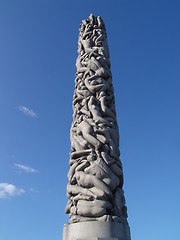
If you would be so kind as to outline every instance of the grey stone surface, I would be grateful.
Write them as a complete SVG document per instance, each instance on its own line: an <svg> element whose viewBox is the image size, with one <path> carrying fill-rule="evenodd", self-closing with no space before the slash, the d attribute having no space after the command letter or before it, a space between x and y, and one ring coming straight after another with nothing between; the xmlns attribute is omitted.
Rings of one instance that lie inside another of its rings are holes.
<svg viewBox="0 0 180 240"><path fill-rule="evenodd" d="M64 225L63 239L68 240L130 240L130 231L128 225L126 224L115 222L106 222L94 221L90 221L88 222L84 222L69 224Z"/></svg>
<svg viewBox="0 0 180 240"><path fill-rule="evenodd" d="M75 89L73 99L73 120L70 132L71 145L70 162L70 167L68 175L67 195L68 201L65 212L69 214L69 221L70 225L65 225L64 232L65 236L64 240L73 240L73 234L69 231L75 232L86 226L84 222L88 222L88 227L93 231L92 224L95 229L102 231L104 227L103 222L107 222L108 229L114 234L108 236L108 239L118 238L123 236L122 240L130 239L129 235L125 238L128 227L127 216L127 211L123 188L123 174L122 165L120 160L119 141L119 132L116 117L114 93L112 82L112 76L110 68L109 52L107 42L105 26L100 16L95 17L91 14L87 20L83 20L79 30L78 53L76 64L77 71L75 81ZM84 238L80 234L74 239L87 239L88 235ZM107 238L106 234L102 236L97 234L93 237ZM120 230L113 228L116 224ZM76 223L83 223L79 225ZM93 223L96 222L97 226Z"/></svg>

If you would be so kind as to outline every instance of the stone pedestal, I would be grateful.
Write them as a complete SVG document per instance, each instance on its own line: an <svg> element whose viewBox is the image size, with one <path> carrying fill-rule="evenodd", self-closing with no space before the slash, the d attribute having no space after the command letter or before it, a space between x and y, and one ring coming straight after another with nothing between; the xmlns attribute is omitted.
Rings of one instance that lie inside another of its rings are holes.
<svg viewBox="0 0 180 240"><path fill-rule="evenodd" d="M67 224L64 225L63 234L63 240L129 240L131 239L130 234L130 230L128 225L116 222L110 222L91 221L87 222L81 222L77 223Z"/></svg>

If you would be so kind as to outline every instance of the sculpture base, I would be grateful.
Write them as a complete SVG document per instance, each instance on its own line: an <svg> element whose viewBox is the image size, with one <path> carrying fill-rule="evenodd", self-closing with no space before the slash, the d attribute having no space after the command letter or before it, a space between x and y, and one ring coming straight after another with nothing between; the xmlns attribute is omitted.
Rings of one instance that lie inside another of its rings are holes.
<svg viewBox="0 0 180 240"><path fill-rule="evenodd" d="M81 222L77 223L67 224L64 225L63 234L63 240L131 240L130 234L130 230L128 225L116 222L110 222L112 221L107 222L93 221L90 221L86 222Z"/></svg>

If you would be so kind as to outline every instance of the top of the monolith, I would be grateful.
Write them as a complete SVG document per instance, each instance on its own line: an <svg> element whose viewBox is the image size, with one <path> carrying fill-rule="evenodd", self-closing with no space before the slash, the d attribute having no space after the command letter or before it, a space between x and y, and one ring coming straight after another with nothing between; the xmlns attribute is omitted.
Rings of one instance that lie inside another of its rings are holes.
<svg viewBox="0 0 180 240"><path fill-rule="evenodd" d="M87 20L82 20L82 24L85 25L89 24L94 25L97 27L102 28L104 28L104 23L101 17L99 16L95 17L97 16L95 16L91 13L88 18Z"/></svg>

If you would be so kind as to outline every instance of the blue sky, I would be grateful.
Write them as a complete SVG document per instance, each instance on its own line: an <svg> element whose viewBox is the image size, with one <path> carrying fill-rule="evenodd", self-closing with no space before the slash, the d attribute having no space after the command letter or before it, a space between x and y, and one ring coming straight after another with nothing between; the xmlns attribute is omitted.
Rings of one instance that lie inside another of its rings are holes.
<svg viewBox="0 0 180 240"><path fill-rule="evenodd" d="M63 224L69 221L64 211L67 200L66 195L67 176L70 147L69 132L72 120L72 100L74 88L75 70L75 63L77 56L78 25L92 13L96 15L101 15L106 25L109 46L118 121L120 132L120 143L121 159L123 164L125 181L124 187L131 230L132 240L159 240L180 239L179 227L180 199L180 62L180 1L168 0L137 1L129 0L100 0L96 1L72 0L61 1L53 0L0 0L0 109L1 113L0 122L0 240L37 240L62 239Z"/></svg>

